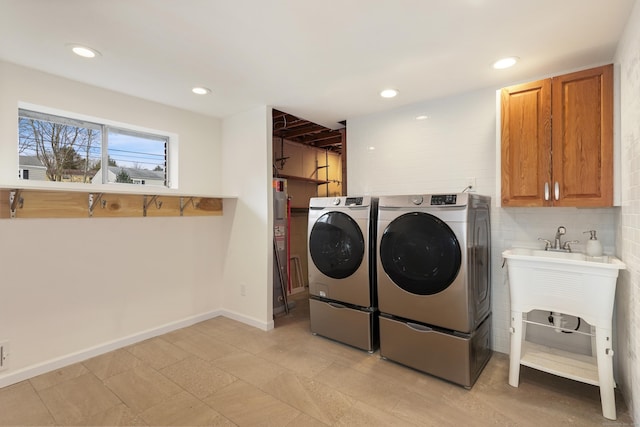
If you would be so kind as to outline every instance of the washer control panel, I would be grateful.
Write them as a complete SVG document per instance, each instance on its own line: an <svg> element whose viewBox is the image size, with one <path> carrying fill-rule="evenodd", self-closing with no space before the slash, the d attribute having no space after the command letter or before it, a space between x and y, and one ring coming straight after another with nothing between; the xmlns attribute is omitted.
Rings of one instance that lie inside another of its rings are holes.
<svg viewBox="0 0 640 427"><path fill-rule="evenodd" d="M415 195L410 197L410 201L415 205L419 205L423 203L424 199L422 195Z"/></svg>
<svg viewBox="0 0 640 427"><path fill-rule="evenodd" d="M455 194L449 194L445 195L432 195L430 204L433 205L455 205L457 202L457 195Z"/></svg>
<svg viewBox="0 0 640 427"><path fill-rule="evenodd" d="M345 206L359 206L363 204L363 197L347 197L345 201Z"/></svg>

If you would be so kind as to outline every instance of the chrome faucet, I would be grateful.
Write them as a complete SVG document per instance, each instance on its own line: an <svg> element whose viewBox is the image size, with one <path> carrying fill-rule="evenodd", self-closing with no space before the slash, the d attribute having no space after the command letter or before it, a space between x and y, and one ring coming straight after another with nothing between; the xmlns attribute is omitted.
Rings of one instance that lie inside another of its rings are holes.
<svg viewBox="0 0 640 427"><path fill-rule="evenodd" d="M555 250L560 250L561 248L561 236L565 235L566 233L566 228L563 226L559 226L556 233L553 248Z"/></svg>
<svg viewBox="0 0 640 427"><path fill-rule="evenodd" d="M572 252L571 244L580 242L577 240L567 241L562 244L561 237L566 234L566 228L563 226L559 226L556 233L553 243L547 239L539 238L537 239L545 242L545 250L550 251Z"/></svg>

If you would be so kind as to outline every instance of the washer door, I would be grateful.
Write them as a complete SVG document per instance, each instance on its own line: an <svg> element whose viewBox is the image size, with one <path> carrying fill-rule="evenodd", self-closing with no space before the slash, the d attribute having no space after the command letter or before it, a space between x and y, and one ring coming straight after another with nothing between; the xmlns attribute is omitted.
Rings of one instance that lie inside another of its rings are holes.
<svg viewBox="0 0 640 427"><path fill-rule="evenodd" d="M365 249L365 239L357 223L349 216L340 212L329 212L319 217L313 226L309 238L309 251L313 262L320 272L333 279L343 279L352 275L359 267L363 260Z"/></svg>
<svg viewBox="0 0 640 427"><path fill-rule="evenodd" d="M426 213L412 212L398 217L389 224L384 231L380 243L380 260L384 270L389 277L397 286L410 293L420 295L432 295L443 291L454 281L460 269L461 263L461 249L457 238L449 226L437 217Z"/></svg>

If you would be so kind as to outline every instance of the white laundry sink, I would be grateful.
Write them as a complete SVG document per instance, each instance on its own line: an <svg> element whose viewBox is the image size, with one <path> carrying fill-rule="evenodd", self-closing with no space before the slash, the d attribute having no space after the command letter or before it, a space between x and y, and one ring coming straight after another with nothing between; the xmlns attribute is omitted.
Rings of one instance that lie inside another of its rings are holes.
<svg viewBox="0 0 640 427"><path fill-rule="evenodd" d="M616 258L605 255L596 257L588 256L586 254L578 252L568 252L537 249L521 248L512 248L503 252L503 258L530 257L538 257L555 259L560 261L567 260L583 261L591 263L598 263L611 264L611 268L620 268L615 266L622 262Z"/></svg>
<svg viewBox="0 0 640 427"><path fill-rule="evenodd" d="M525 312L535 309L540 309L569 314L585 319L589 324L598 324L597 318L610 323L611 320L618 270L626 268L625 264L613 256L590 257L582 253L572 252L558 252L524 248L513 248L502 252L503 257L507 260L512 309L517 306L518 311Z"/></svg>
<svg viewBox="0 0 640 427"><path fill-rule="evenodd" d="M559 252L522 248L512 248L501 253L507 262L511 305L511 340L509 384L517 388L519 381L520 364L526 366L600 387L603 416L612 420L616 420L613 371L612 317L617 277L620 269L626 268L625 264L613 256L590 257L581 253ZM530 323L525 314L535 309L568 314L581 318L591 325L592 335L592 357L587 357L531 343L526 341L526 323Z"/></svg>

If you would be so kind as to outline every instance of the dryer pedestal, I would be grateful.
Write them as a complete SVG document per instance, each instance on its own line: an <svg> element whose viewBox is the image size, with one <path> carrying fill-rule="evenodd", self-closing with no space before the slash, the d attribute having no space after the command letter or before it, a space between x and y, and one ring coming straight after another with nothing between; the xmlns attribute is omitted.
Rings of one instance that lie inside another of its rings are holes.
<svg viewBox="0 0 640 427"><path fill-rule="evenodd" d="M381 313L379 318L380 336L380 353L382 357L469 388L474 384L492 354L490 347L491 335L491 314L486 318L475 331L468 334L439 329L405 320Z"/></svg>
<svg viewBox="0 0 640 427"><path fill-rule="evenodd" d="M378 348L377 313L374 308L360 308L349 306L339 302L327 300L312 296L309 301L310 307L310 320L311 332L370 352L374 351Z"/></svg>

